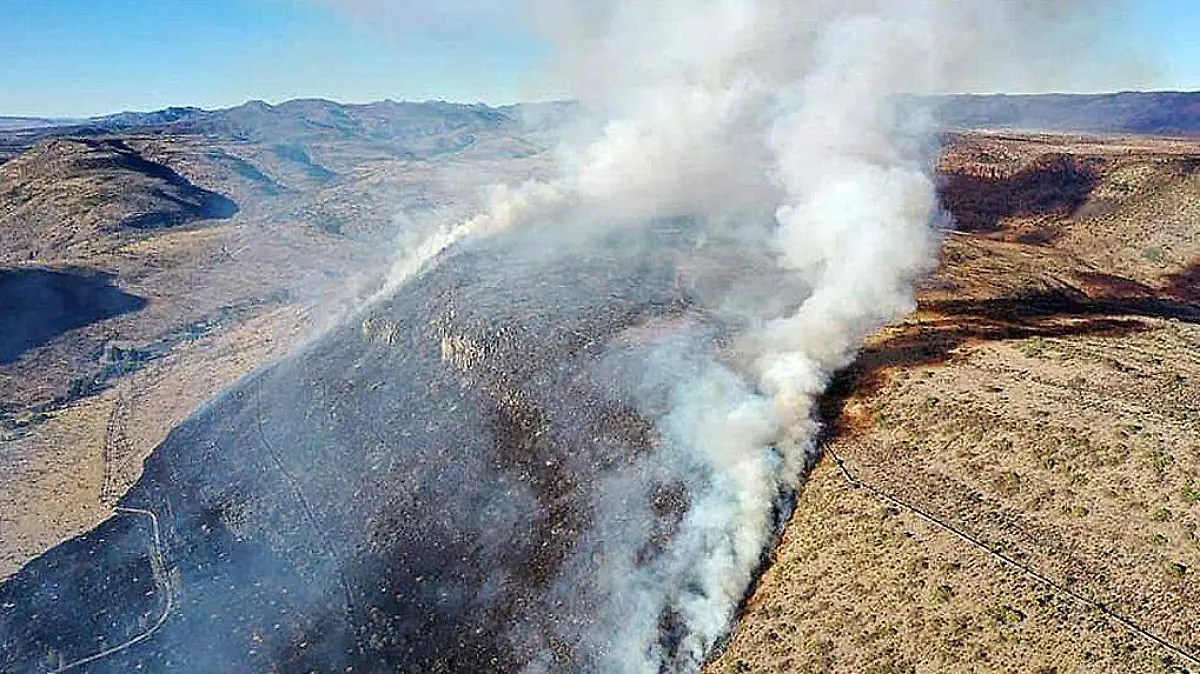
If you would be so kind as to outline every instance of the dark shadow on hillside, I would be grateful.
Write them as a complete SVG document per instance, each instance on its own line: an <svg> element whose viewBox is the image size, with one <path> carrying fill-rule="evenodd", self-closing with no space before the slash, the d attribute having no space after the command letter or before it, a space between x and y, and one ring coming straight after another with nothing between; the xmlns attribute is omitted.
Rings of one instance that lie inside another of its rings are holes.
<svg viewBox="0 0 1200 674"><path fill-rule="evenodd" d="M1167 294L1180 301L1200 305L1200 262L1196 262L1189 268L1168 277L1165 289Z"/></svg>
<svg viewBox="0 0 1200 674"><path fill-rule="evenodd" d="M1082 318L1103 316L1114 317L1140 316L1150 318L1171 319L1192 323L1200 323L1200 306L1167 298L1148 296L1089 298L1080 294L1065 292L1044 292L981 301L969 300L952 300L924 303L921 307L949 316L974 317L1029 326L1058 319Z"/></svg>
<svg viewBox="0 0 1200 674"><path fill-rule="evenodd" d="M874 393L885 383L884 375L887 370L942 364L950 360L957 348L969 343L1075 336L1119 337L1151 329L1140 318L1172 319L1200 325L1200 306L1174 299L1147 295L1093 299L1083 295L1065 292L1046 292L983 300L946 300L921 303L921 309L941 315L942 320L914 325L904 332L881 343L866 347L854 362L835 376L819 404L819 417L823 424L822 443L854 430L843 412L846 403L853 395ZM1116 277L1111 277L1113 286L1126 290L1137 284L1121 285Z"/></svg>
<svg viewBox="0 0 1200 674"><path fill-rule="evenodd" d="M101 274L88 274L40 269L0 269L0 364L11 363L27 351L46 343L67 331L122 314L142 309L147 304L144 299L124 292L112 284L112 278Z"/></svg>
<svg viewBox="0 0 1200 674"><path fill-rule="evenodd" d="M231 218L241 210L235 202L222 194L199 187L169 167L149 160L143 157L121 140L107 139L81 141L94 149L106 152L104 156L86 161L82 167L100 170L118 168L148 176L166 184L168 189L158 188L152 190L153 196L176 206L127 218L121 222L121 226L137 229L156 229L177 226L197 220Z"/></svg>
<svg viewBox="0 0 1200 674"><path fill-rule="evenodd" d="M1055 154L1043 157L1030 167L1010 175L997 171L993 173L946 173L941 175L940 196L943 208L951 214L957 229L970 232L993 232L1000 229L1000 221L1006 217L1050 214L1063 216L1071 214L1084 204L1099 182L1098 172L1086 162L1066 155Z"/></svg>

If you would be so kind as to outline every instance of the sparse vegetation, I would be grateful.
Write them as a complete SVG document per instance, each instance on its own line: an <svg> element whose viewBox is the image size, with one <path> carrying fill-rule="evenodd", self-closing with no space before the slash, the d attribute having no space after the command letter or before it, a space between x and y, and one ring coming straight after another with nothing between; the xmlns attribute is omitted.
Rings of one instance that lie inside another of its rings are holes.
<svg viewBox="0 0 1200 674"><path fill-rule="evenodd" d="M835 638L836 667L796 671L863 672L913 658L938 672L1197 671L1066 593L1093 598L1176 646L1196 648L1193 625L1200 621L1200 589L1193 580L1200 560L1200 522L1196 521L1200 456L1192 451L1200 403L1189 386L1200 377L1200 324L1193 304L1182 308L1190 272L1165 267L1170 260L1200 259L1193 222L1200 217L1200 179L1180 180L1171 164L1155 162L1154 153L1194 152L1190 141L1105 141L983 136L964 138L942 158L945 169L987 176L969 165L977 152L1003 158L1007 176L1048 148L1104 157L1091 201L1070 220L1055 217L1056 237L1035 242L1018 240L1046 223L1014 213L986 231L948 237L941 268L919 296L920 312L871 339L855 367L859 383L839 409L862 410L829 443L863 481L977 537L1057 583L1058 591L905 511L847 486L836 468L824 463L805 487L779 558L787 574L768 573L725 657L764 652L758 630L786 621L804 633L877 632L899 615L910 618L885 645ZM768 618L764 606L793 606L779 618Z"/></svg>
<svg viewBox="0 0 1200 674"><path fill-rule="evenodd" d="M957 137L944 156L942 170L955 181L954 208L975 233L948 235L941 269L920 295L920 312L871 339L851 373L853 385L829 406L830 442L873 485L974 536L1079 595L1096 599L1171 643L1193 643L1200 616L1197 456L1194 451L1199 369L1194 273L1168 265L1200 257L1195 235L1200 178L1178 168L1194 161L1194 142L978 135ZM85 327L2 371L4 428L37 431L18 438L37 461L4 477L0 527L6 533L0 575L105 515L95 497L98 457L117 396L132 395L128 465L135 467L176 421L256 364L284 353L302 329L293 296L279 293L281 279L337 278L349 261L390 239L394 202L401 197L452 210L473 206L445 188L537 174L546 164L521 143L480 131L468 142L424 140L418 150L465 152L490 166L465 177L433 162L384 163L370 144L345 146L320 138L287 145L253 139L137 138L121 150L72 141L42 145L30 156L133 155L186 181L113 165L76 183L29 185L0 177L0 198L26 214L53 202L40 216L43 236L6 238L7 265L84 263L111 269L140 296L152 297L152 310ZM713 672L1108 671L1187 671L1184 665L1077 600L887 501L847 486L836 468L825 461L802 492L788 534L728 650L712 667ZM161 220L182 229L129 231L130 219L172 205L102 204L115 189L130 194L164 181L181 191L212 192L263 210L238 214L239 221ZM379 345L397 345L397 327L366 320L361 335ZM262 249L285 250L270 268L249 264ZM526 152L518 163L484 154L489 146ZM102 363L105 346L116 339L132 346ZM2 165L9 177L22 165L20 156ZM197 278L214 285L196 293Z"/></svg>
<svg viewBox="0 0 1200 674"><path fill-rule="evenodd" d="M0 440L19 448L23 461L0 472L0 578L38 554L105 517L96 494L105 480L105 430L114 398L131 398L128 451L120 453L122 483L136 481L144 457L186 414L258 364L281 356L306 330L310 316L324 322L349 286L346 278L392 262L398 202L419 210L438 208L447 217L473 209L484 186L542 175L549 163L538 140L511 133L504 116L479 117L470 106L443 104L359 108L371 121L358 135L304 122L312 105L275 105L271 117L225 125L217 114L206 128L184 119L168 133L125 131L64 138L62 129L12 137L0 131L0 265L73 274L95 268L111 273L112 294L141 298L143 304L50 334L12 360L0 353ZM406 118L412 114L461 115L455 125L408 128ZM341 225L343 236L320 236L309 216L318 213ZM469 147L459 142L453 156L437 135L466 131L476 139ZM311 316L307 305L323 293L324 309ZM68 306L99 306L98 300L86 297ZM0 341L13 337L9 324L3 324ZM423 225L415 219L408 226L420 237ZM242 208L233 218L230 203Z"/></svg>

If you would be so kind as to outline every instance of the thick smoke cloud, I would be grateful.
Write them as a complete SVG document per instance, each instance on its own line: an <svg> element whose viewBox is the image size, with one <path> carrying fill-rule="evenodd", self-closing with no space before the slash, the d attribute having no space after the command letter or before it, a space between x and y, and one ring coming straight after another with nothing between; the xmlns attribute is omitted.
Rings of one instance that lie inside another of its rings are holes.
<svg viewBox="0 0 1200 674"><path fill-rule="evenodd" d="M934 264L939 219L931 159L935 138L928 119L913 105L899 105L902 94L990 88L993 83L1044 78L1047 64L1090 24L1076 20L1080 9L1094 22L1103 15L1095 3L985 0L544 0L532 12L542 32L558 45L558 68L582 105L581 119L559 149L561 174L555 181L497 189L490 211L455 228L397 267L397 282L456 239L536 223L571 222L582 239L611 227L675 217L693 218L717 241L765 253L770 269L743 269L737 277L712 279L700 292L719 296L723 323L737 328L716 357L693 344L663 344L658 364L645 377L675 382L672 398L657 418L662 444L644 468L647 487L661 474L686 485L691 504L665 552L648 563L633 556L649 523L630 521L626 507L637 485L599 485L594 506L596 526L580 549L596 567L597 596L588 598L589 631L559 636L597 655L597 672L657 672L666 661L683 671L696 669L729 627L731 616L776 528L776 509L814 457L815 403L833 373L848 363L870 332L913 309L912 284ZM669 615L679 639L666 645L660 636ZM552 668L535 661L529 672Z"/></svg>
<svg viewBox="0 0 1200 674"><path fill-rule="evenodd" d="M588 119L562 151L563 177L553 185L537 185L539 203L570 202L620 218L691 214L721 225L771 215L780 273L799 279L812 291L793 314L770 319L746 337L743 349L760 390L774 400L783 430L801 428L794 439L802 445L810 435L808 406L830 372L846 363L868 332L912 308L910 283L932 264L937 203L929 169L933 130L917 109L896 107L897 95L994 88L997 83L1050 79L1097 66L1067 58L1092 40L1087 31L1105 26L1122 3L1043 2L1034 0L663 0L659 2L567 0L537 4L542 30L558 43L563 76L572 84ZM502 202L503 213L531 206L528 191L516 191L519 202Z"/></svg>
<svg viewBox="0 0 1200 674"><path fill-rule="evenodd" d="M1041 60L1066 38L1077 32L1072 3L941 0L628 0L604 3L554 1L538 6L542 27L560 46L560 63L583 107L585 119L561 150L563 173L558 181L515 190L481 221L496 227L576 209L619 222L682 215L698 218L715 231L755 232L777 261L767 288L727 290L744 327L726 361L692 365L661 425L677 461L691 462L706 479L663 564L635 570L617 555L607 561L614 600L607 638L618 645L608 671L656 671L662 659L655 642L664 610L674 611L687 628L679 649L683 668L697 667L728 627L728 621L773 533L772 511L781 495L796 486L814 451L814 404L833 372L847 364L869 332L913 309L912 284L933 265L939 216L931 170L932 129L918 109L896 105L900 94L972 89L1020 76L1022 45Z"/></svg>

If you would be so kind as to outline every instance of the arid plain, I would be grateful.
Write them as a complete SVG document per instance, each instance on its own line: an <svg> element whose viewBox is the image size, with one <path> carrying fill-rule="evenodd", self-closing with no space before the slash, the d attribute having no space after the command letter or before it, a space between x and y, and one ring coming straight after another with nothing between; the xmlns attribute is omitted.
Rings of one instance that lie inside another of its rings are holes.
<svg viewBox="0 0 1200 674"><path fill-rule="evenodd" d="M1144 137L993 132L948 133L939 162L942 202L955 223L944 234L940 268L919 287L919 311L873 336L854 365L839 375L823 403L823 454L797 498L793 516L712 672L1199 672L1200 644L1200 141ZM170 131L19 137L0 169L0 288L11 298L29 282L52 288L57 315L40 331L5 341L0 366L3 424L0 460L0 577L105 518L170 428L242 375L280 356L367 296L397 251L431 223L478 209L491 182L525 180L550 170L549 141L523 121L468 108L437 112L458 116L411 136L387 130L392 110L358 110L360 136L343 131L337 109L311 102L291 111L247 106L233 128L208 136ZM270 116L305 121L287 140L248 133ZM104 308L80 321L77 305Z"/></svg>

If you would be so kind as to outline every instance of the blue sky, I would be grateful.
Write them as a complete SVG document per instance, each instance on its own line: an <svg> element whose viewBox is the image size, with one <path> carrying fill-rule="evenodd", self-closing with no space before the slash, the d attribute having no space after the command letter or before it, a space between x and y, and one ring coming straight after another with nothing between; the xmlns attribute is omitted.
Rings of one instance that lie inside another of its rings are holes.
<svg viewBox="0 0 1200 674"><path fill-rule="evenodd" d="M538 75L551 51L524 27L519 15L519 0L167 0L0 0L0 115L77 116L179 105L223 108L255 97L274 102L296 97L317 96L350 102L383 99L442 99L502 103L551 97L562 93L545 87ZM1100 40L1135 52L1153 67L1095 77L1100 89L1149 88L1200 89L1200 2L1196 0L1139 0L1114 24L1120 34Z"/></svg>
<svg viewBox="0 0 1200 674"><path fill-rule="evenodd" d="M392 17L381 19L376 12L355 12L314 0L0 0L0 115L69 116L161 108L168 105L231 106L252 98L278 101L301 96L321 96L349 102L390 98L509 102L536 96L531 74L546 57L546 47L520 28L520 21L465 21L456 16Z"/></svg>

